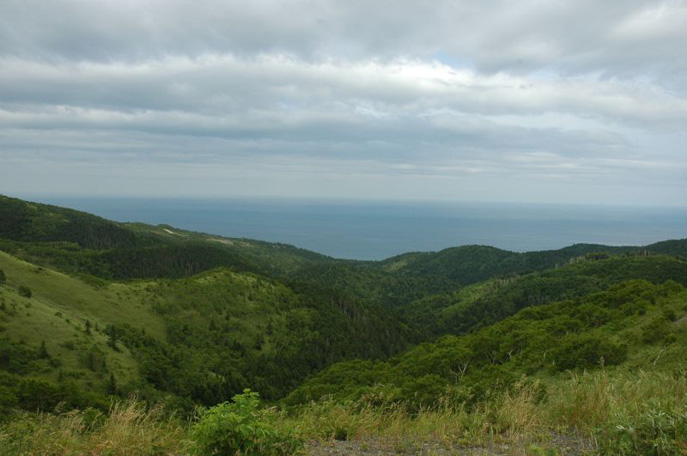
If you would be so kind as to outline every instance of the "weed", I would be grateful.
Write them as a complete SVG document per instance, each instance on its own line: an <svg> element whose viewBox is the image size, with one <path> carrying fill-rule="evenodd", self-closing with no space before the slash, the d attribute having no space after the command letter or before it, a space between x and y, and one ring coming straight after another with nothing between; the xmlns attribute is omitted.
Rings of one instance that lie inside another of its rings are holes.
<svg viewBox="0 0 687 456"><path fill-rule="evenodd" d="M225 455L239 454L247 456L253 455L257 456L286 455L292 454L302 447L302 441L283 428L279 429L274 425L275 412L271 410L260 409L260 403L258 394L245 389L244 394L233 396L233 402L226 402L213 407L202 413L198 422L193 428L191 434L195 442L194 450L197 454L206 455L220 454Z"/></svg>

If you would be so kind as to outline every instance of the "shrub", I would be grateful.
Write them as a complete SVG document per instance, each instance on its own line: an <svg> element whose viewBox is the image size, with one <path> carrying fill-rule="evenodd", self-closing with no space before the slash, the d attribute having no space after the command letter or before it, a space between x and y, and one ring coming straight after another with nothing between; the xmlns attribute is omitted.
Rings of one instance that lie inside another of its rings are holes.
<svg viewBox="0 0 687 456"><path fill-rule="evenodd" d="M673 309L669 308L665 308L663 309L662 310L662 314L665 319L672 322L676 320L677 319L677 315L675 311Z"/></svg>
<svg viewBox="0 0 687 456"><path fill-rule="evenodd" d="M23 297L27 298L31 298L32 294L31 289L28 287L23 285L18 287L18 294Z"/></svg>
<svg viewBox="0 0 687 456"><path fill-rule="evenodd" d="M290 455L301 449L303 442L287 430L278 430L274 424L275 416L271 410L260 409L259 394L246 389L243 394L233 396L233 403L227 402L217 405L202 413L198 422L193 428L191 433L195 444L195 453L202 455L230 455L239 454L243 456L257 455L262 456L269 456Z"/></svg>

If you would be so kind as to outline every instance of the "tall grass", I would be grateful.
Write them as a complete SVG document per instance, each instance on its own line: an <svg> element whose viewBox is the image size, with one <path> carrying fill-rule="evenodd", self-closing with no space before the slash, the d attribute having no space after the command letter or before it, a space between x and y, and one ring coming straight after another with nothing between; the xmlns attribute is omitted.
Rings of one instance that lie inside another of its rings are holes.
<svg viewBox="0 0 687 456"><path fill-rule="evenodd" d="M490 400L474 404L456 403L444 397L436 406L417 409L398 403L382 403L376 397L343 404L327 399L290 410L272 409L276 426L291 429L306 440L375 440L389 443L390 447L405 442L444 442L448 448L456 445L479 446L505 442L537 442L562 434L573 435L584 442L595 441L599 453L624 455L643 454L668 455L687 454L687 377L684 372L649 372L626 370L611 371L603 369L590 373L576 373L549 380L547 388L530 379L524 379L508 391L492 395ZM124 455L187 454L192 447L187 423L166 416L159 407L148 408L138 401L114 402L108 415L92 410L57 413L21 413L0 428L0 455L31 454L95 454Z"/></svg>
<svg viewBox="0 0 687 456"><path fill-rule="evenodd" d="M593 373L573 374L565 381L557 384L546 405L546 409L549 419L560 425L589 431L608 423L618 416L637 417L652 408L674 409L687 401L687 379L684 372L669 373L661 372L631 371L617 372L611 375L604 369Z"/></svg>
<svg viewBox="0 0 687 456"><path fill-rule="evenodd" d="M542 426L539 405L541 395L539 383L522 381L512 391L496 396L492 401L476 404L455 403L444 397L433 407L412 408L404 404L394 403L381 406L374 400L365 399L360 401L342 404L326 399L303 406L293 413L282 413L280 418L283 425L296 428L304 438L321 440L334 439L344 440L353 439L380 438L392 441L404 439L442 441L448 444L461 443L479 445L494 439L516 439L533 433Z"/></svg>
<svg viewBox="0 0 687 456"><path fill-rule="evenodd" d="M577 429L594 436L603 453L620 455L651 454L660 455L687 454L687 377L684 371L669 373L665 372L625 371L611 375L604 369L592 374L572 375L568 381L558 384L557 393L546 405L545 412L551 422L564 427Z"/></svg>
<svg viewBox="0 0 687 456"><path fill-rule="evenodd" d="M411 439L417 441L441 441L449 444L484 445L496 442L534 442L563 434L576 438L584 447L593 443L605 454L645 454L649 447L655 455L687 454L687 378L684 373L652 372L621 370L611 372L602 369L591 373L571 373L548 384L546 390L538 382L524 379L509 391L493 395L490 400L474 404L455 404L444 398L436 407L413 410L401 404L379 406L373 401L362 401L340 404L327 400L309 404L290 414L282 413L281 418L283 425L297 428L305 439L335 439L364 440L374 438L396 441Z"/></svg>
<svg viewBox="0 0 687 456"><path fill-rule="evenodd" d="M189 444L186 440L187 430L185 425L177 420L164 416L161 407L146 408L142 403L132 400L113 403L107 415L93 410L75 411L54 414L46 413L23 413L0 429L0 455L28 454L67 455L87 454L128 455L148 455L178 453Z"/></svg>

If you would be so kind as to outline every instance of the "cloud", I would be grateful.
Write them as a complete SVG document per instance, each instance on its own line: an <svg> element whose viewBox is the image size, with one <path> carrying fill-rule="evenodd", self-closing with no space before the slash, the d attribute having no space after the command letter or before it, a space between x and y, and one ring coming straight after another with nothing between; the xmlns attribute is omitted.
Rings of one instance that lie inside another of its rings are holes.
<svg viewBox="0 0 687 456"><path fill-rule="evenodd" d="M142 61L172 55L232 54L246 56L267 53L294 55L307 60L336 58L353 59L408 57L426 59L442 51L485 69L495 71L552 67L574 72L603 71L613 73L636 69L685 67L684 59L664 58L676 56L686 35L687 5L683 0L661 1L625 0L591 1L491 0L479 3L452 0L418 1L351 1L321 0L227 2L219 0L198 2L157 0L88 2L58 0L47 3L34 0L7 0L0 7L2 22L0 48L1 54L32 58L99 61L122 60Z"/></svg>
<svg viewBox="0 0 687 456"><path fill-rule="evenodd" d="M621 190L640 181L648 189L646 198L680 200L674 189L686 190L687 162L684 151L687 110L687 58L681 48L687 39L687 1L537 1L349 1L217 2L157 1L41 2L9 0L0 4L0 157L5 165L0 175L10 190L28 187L12 177L19 170L47 175L58 168L64 177L40 180L46 191L75 191L93 175L108 176L113 188L126 179L130 191L141 193L171 191L173 178L196 182L199 193L222 194L239 189L212 178L218 169L243 183L240 191L282 194L381 195L415 193L428 198L442 198L476 188L497 199L515 195L506 182L528 182L520 198L530 199L538 187L554 201L566 192L560 182L581 188L601 178L615 189L608 200L619 201Z"/></svg>

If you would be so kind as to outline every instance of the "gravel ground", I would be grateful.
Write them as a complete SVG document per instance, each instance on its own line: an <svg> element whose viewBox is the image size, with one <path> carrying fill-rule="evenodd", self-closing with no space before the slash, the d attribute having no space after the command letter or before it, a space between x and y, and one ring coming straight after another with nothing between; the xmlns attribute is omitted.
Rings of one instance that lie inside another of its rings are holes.
<svg viewBox="0 0 687 456"><path fill-rule="evenodd" d="M454 444L440 441L415 442L408 440L388 440L377 438L347 441L309 442L307 446L307 454L311 456L335 456L362 455L377 456L402 455L443 456L447 455L486 456L509 455L546 456L550 455L575 456L595 454L593 442L580 436L557 434L552 434L542 441L534 442L530 441L502 443L495 443L479 447Z"/></svg>

